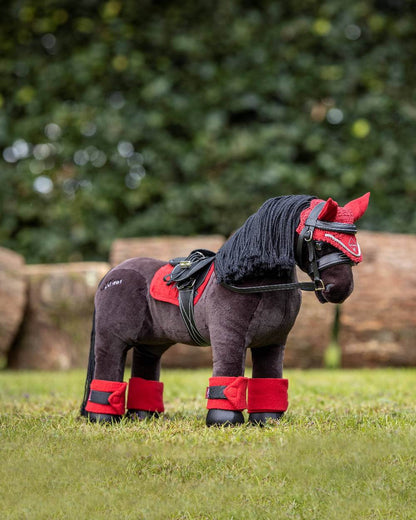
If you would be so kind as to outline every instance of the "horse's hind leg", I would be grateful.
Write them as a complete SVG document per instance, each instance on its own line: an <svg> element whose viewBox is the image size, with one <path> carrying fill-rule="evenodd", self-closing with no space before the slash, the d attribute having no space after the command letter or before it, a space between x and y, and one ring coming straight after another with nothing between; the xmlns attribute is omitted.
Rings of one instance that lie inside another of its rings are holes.
<svg viewBox="0 0 416 520"><path fill-rule="evenodd" d="M152 346L140 345L134 347L131 377L129 384L127 406L128 410L127 415L133 419L145 419L151 417L158 417L160 413L164 411L163 394L163 383L159 382L160 376L161 355L171 346Z"/></svg>
<svg viewBox="0 0 416 520"><path fill-rule="evenodd" d="M92 338L90 357L86 389L81 414L86 416L93 422L111 422L119 420L125 414L125 395L128 384L123 382L126 357L129 346L121 339L107 330L96 330L94 335L94 326Z"/></svg>
<svg viewBox="0 0 416 520"><path fill-rule="evenodd" d="M288 380L282 378L283 369L284 345L269 345L251 349L253 362L252 377L248 382L248 403L249 421L254 424L263 424L269 419L277 420L283 415L287 408L287 394Z"/></svg>

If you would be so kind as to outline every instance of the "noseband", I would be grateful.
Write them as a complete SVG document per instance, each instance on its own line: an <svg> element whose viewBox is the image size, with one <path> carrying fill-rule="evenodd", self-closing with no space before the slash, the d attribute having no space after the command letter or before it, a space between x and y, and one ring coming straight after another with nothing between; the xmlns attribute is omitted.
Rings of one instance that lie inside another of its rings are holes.
<svg viewBox="0 0 416 520"><path fill-rule="evenodd" d="M346 234L354 234L358 231L354 224L321 221L318 218L326 202L321 202L314 207L310 213L300 234L297 242L296 261L300 268L309 274L314 282L294 282L288 283L253 286L237 286L225 283L220 283L226 288L234 292L243 293L253 293L300 289L306 291L321 291L325 290L325 286L320 276L320 271L332 266L342 264L355 265L346 254L338 250L318 258L316 252L319 248L320 242L313 240L314 229L318 229ZM303 249L306 243L307 250L307 261L303 261Z"/></svg>

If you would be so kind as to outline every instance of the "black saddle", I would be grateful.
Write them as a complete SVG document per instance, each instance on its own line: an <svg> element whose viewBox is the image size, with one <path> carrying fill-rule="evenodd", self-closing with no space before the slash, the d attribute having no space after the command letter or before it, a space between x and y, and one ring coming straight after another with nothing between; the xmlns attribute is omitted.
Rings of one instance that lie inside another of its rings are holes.
<svg viewBox="0 0 416 520"><path fill-rule="evenodd" d="M194 298L197 293L197 290L203 282L211 266L215 259L216 253L203 249L191 251L188 257L181 257L173 259L168 262L175 267L170 274L164 277L164 281L169 285L174 284L179 291L179 308L184 322L191 337L196 344L201 346L209 344L207 340L200 334L196 326L194 318Z"/></svg>

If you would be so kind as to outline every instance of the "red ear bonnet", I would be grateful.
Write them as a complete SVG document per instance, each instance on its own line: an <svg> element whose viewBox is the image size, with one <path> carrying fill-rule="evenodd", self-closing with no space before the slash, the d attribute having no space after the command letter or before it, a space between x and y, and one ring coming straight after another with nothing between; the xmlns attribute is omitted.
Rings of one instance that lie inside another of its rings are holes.
<svg viewBox="0 0 416 520"><path fill-rule="evenodd" d="M328 221L332 222L336 220L337 213L338 209L338 203L331 198L329 198L326 202L324 206L319 215L319 219L321 220Z"/></svg>
<svg viewBox="0 0 416 520"><path fill-rule="evenodd" d="M326 202L319 215L319 220L329 222L352 224L364 214L368 206L370 194L369 192L361 197L348 203L343 207L339 206L336 202L329 198ZM316 227L313 234L313 239L315 240L327 242L347 255L354 263L358 263L362 261L362 257L360 247L356 239L355 235L333 231L322 230ZM319 199L314 199L308 208L301 212L299 225L296 231L299 235L305 225L306 220L315 206L323 201Z"/></svg>
<svg viewBox="0 0 416 520"><path fill-rule="evenodd" d="M351 211L354 217L354 221L355 221L362 217L367 209L369 202L370 194L369 192L361 197L350 202L345 205L345 209L347 209Z"/></svg>

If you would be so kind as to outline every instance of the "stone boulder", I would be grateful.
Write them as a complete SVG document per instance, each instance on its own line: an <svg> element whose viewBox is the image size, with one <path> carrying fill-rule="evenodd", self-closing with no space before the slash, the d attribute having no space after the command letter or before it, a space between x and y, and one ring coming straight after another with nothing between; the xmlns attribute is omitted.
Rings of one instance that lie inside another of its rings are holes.
<svg viewBox="0 0 416 520"><path fill-rule="evenodd" d="M355 288L353 294L341 307L340 330L339 340L342 350L342 363L344 367L416 366L416 271L415 267L416 249L416 236L384 233L359 232L359 239L363 254L363 262L354 268L355 278Z"/></svg>
<svg viewBox="0 0 416 520"><path fill-rule="evenodd" d="M26 280L23 271L25 263L23 257L16 253L7 249L0 247L0 357L6 356L14 340L22 322L27 299L27 291Z"/></svg>
<svg viewBox="0 0 416 520"><path fill-rule="evenodd" d="M29 287L28 304L23 325L12 349L9 354L8 364L10 368L29 369L50 369L56 370L87 366L95 292L99 282L109 268L108 263L78 263L42 265L27 265L23 270Z"/></svg>
<svg viewBox="0 0 416 520"><path fill-rule="evenodd" d="M302 292L302 303L301 308L294 326L288 337L285 354L284 366L287 368L320 368L324 366L324 354L330 342L333 330L336 309L334 305L329 303L323 304L320 303L313 292ZM298 269L298 277L300 281L310 281L309 277Z"/></svg>
<svg viewBox="0 0 416 520"><path fill-rule="evenodd" d="M211 235L207 236L200 236L186 237L178 236L150 237L121 239L115 240L111 247L110 256L110 263L112 267L127 259L135 257L149 257L167 261L173 258L183 256L187 256L192 250L200 248L211 250L215 252L223 245L225 238L220 235Z"/></svg>

